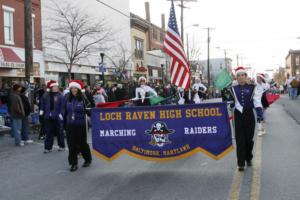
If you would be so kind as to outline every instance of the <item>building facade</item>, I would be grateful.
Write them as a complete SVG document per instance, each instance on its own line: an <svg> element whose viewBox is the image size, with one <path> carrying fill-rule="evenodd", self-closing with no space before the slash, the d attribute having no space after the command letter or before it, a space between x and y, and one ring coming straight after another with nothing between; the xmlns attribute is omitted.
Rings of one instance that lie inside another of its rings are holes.
<svg viewBox="0 0 300 200"><path fill-rule="evenodd" d="M131 14L131 41L132 59L132 63L134 67L133 74L133 79L136 80L141 76L148 78L148 70L146 62L146 55L148 43L148 38L149 24L147 21L140 17L132 13Z"/></svg>
<svg viewBox="0 0 300 200"><path fill-rule="evenodd" d="M24 0L1 0L0 3L0 72L0 86L4 83L11 83L17 81L23 81L25 77L25 55L24 22ZM32 0L32 14L33 48L33 73L34 81L39 83L44 81L44 60L42 48L42 39L41 16L41 4L40 0Z"/></svg>
<svg viewBox="0 0 300 200"><path fill-rule="evenodd" d="M162 13L161 20L161 27L151 23L150 5L149 2L145 2L146 19L131 13L131 29L132 51L134 54L133 59L134 71L133 76L136 81L140 76L145 76L149 82L159 82L161 83L168 78L169 57L163 51L163 45L165 33L165 17Z"/></svg>
<svg viewBox="0 0 300 200"><path fill-rule="evenodd" d="M292 76L298 76L296 77L300 78L300 50L290 50L288 53L288 54L285 59L285 61L286 67L285 65L286 71L286 78L288 79Z"/></svg>
<svg viewBox="0 0 300 200"><path fill-rule="evenodd" d="M86 0L83 5L82 0L67 0L63 1L57 0L50 1L46 0L42 0L43 29L47 31L47 27L51 26L50 19L54 17L49 9L50 8L54 8L53 1L58 5L60 5L68 3L77 8L83 13L88 15L94 19L99 20L103 19L105 25L104 29L110 30L109 38L107 41L99 42L99 47L94 49L74 64L71 73L71 79L80 79L89 85L93 85L97 82L103 80L103 75L106 83L110 83L114 81L114 77L116 73L116 66L112 63L118 63L119 61L115 55L121 43L125 50L131 50L130 29L130 19L107 6L93 0ZM46 81L53 79L58 81L63 86L67 85L68 75L69 75L67 65L69 64L67 60L55 59L58 57L62 58L66 55L66 51L59 46L50 44L44 41L45 61L45 77ZM130 16L129 5L129 0L117 0L115 1L103 0L103 2L120 11L126 15ZM104 68L103 73L99 68L99 66L102 61L100 55L102 52L104 55L103 60ZM133 71L131 61L125 69L129 72ZM44 31L43 37L46 38L48 33Z"/></svg>
<svg viewBox="0 0 300 200"><path fill-rule="evenodd" d="M232 61L230 58L226 58L226 64L224 58L213 58L211 59L210 60L210 75L211 85L214 86L214 82L217 76L220 72L226 68L230 72L231 72L232 66ZM207 69L207 60L202 60L198 61L194 61L190 62L192 63L193 80L194 79L198 77L201 78L204 83L207 83L207 78L208 74Z"/></svg>
<svg viewBox="0 0 300 200"><path fill-rule="evenodd" d="M161 50L153 50L151 51L147 51L146 58L146 60L148 71L149 82L156 83L162 83L169 82L169 76L170 60L166 53Z"/></svg>

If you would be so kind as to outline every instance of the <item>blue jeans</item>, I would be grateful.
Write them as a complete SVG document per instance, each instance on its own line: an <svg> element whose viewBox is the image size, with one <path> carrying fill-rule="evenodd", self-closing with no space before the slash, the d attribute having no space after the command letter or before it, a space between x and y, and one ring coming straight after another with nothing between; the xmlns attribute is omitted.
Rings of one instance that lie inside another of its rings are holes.
<svg viewBox="0 0 300 200"><path fill-rule="evenodd" d="M292 88L290 89L291 93L291 97L292 99L296 99L297 98L298 88Z"/></svg>
<svg viewBox="0 0 300 200"><path fill-rule="evenodd" d="M22 122L21 137L23 141L25 141L29 140L28 133L29 135L29 125L28 116L26 116L23 120L22 118Z"/></svg>
<svg viewBox="0 0 300 200"><path fill-rule="evenodd" d="M13 117L11 118L12 122L12 132L15 139L15 144L18 145L19 145L21 140L20 139L21 132L22 126L22 119L18 118L13 118Z"/></svg>

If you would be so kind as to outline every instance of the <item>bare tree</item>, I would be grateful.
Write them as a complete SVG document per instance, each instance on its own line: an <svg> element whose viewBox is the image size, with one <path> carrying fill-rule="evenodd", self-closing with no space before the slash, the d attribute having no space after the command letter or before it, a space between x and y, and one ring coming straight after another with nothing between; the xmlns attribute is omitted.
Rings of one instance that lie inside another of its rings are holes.
<svg viewBox="0 0 300 200"><path fill-rule="evenodd" d="M133 55L133 53L127 49L123 43L119 43L113 50L114 50L114 55L106 55L106 56L110 61L114 67L117 80L118 81L126 80L129 78L127 77L126 76L127 70L131 61L131 59Z"/></svg>
<svg viewBox="0 0 300 200"><path fill-rule="evenodd" d="M201 49L197 46L195 45L197 44L195 40L194 38L191 44L188 49L189 57L190 66L193 71L196 71L197 69L197 64L200 59L200 57L202 54Z"/></svg>
<svg viewBox="0 0 300 200"><path fill-rule="evenodd" d="M286 81L285 73L285 69L281 67L279 67L278 71L273 74L273 77L275 78L273 78L275 82L281 85L285 85L284 84Z"/></svg>
<svg viewBox="0 0 300 200"><path fill-rule="evenodd" d="M60 55L50 55L59 61L65 63L67 68L68 72L69 79L71 79L71 74L74 64L79 64L80 61L85 58L92 53L100 50L98 49L103 49L105 44L108 40L111 32L107 27L104 19L99 20L93 18L84 11L72 4L66 3L58 4L51 0L53 6L48 10L51 12L51 17L52 18L48 19L49 27L46 28L46 42L62 50L64 53Z"/></svg>

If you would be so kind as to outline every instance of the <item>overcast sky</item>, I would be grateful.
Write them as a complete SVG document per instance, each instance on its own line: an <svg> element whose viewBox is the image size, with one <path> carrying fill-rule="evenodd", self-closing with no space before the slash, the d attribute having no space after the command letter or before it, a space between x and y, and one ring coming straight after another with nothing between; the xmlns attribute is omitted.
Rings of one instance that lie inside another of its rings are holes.
<svg viewBox="0 0 300 200"><path fill-rule="evenodd" d="M214 47L220 47L226 49L231 49L228 56L234 60L233 64L236 65L236 54L243 54L243 65L250 65L259 72L267 69L278 68L279 65L284 67L284 59L290 49L300 49L300 40L296 40L300 33L300 23L299 19L300 13L300 0L198 0L198 2L185 4L191 9L185 9L185 14L184 27L186 27L186 33L189 33L190 43L194 42L195 48L200 48L203 53L200 59L206 59L207 55L207 33L205 30L191 26L193 24L198 24L202 27L212 27L216 29L211 34L211 57L221 57L225 54ZM160 17L162 12L166 14L166 22L168 20L170 5L170 1L164 0L147 0L150 2L151 16L151 20L154 24L161 25ZM145 18L144 0L130 0L130 6L131 12ZM180 10L177 5L176 12L178 24L180 19Z"/></svg>

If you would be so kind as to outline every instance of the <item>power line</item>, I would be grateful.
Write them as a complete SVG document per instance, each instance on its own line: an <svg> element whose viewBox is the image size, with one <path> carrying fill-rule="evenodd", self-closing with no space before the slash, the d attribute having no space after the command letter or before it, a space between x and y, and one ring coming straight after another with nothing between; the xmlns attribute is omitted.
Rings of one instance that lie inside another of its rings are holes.
<svg viewBox="0 0 300 200"><path fill-rule="evenodd" d="M100 0L95 0L98 2L111 9L126 17L129 18L131 18L130 15L128 15L125 13L111 6Z"/></svg>
<svg viewBox="0 0 300 200"><path fill-rule="evenodd" d="M130 19L134 19L147 24L148 25L152 26L153 24L150 22L149 22L146 20L135 17L130 17L132 16L128 15L125 13L111 6L100 0L95 0L99 3L100 3L105 6L111 9L124 16Z"/></svg>

